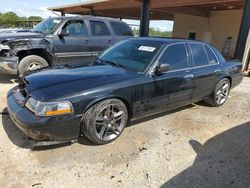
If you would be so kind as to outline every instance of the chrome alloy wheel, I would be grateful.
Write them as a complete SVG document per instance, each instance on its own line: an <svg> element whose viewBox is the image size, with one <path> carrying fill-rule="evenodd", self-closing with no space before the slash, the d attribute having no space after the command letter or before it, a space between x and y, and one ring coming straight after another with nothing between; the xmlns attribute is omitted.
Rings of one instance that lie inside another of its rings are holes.
<svg viewBox="0 0 250 188"><path fill-rule="evenodd" d="M109 104L103 108L99 112L94 121L95 127L95 133L97 137L101 140L106 142L112 140L116 138L121 134L123 130L126 125L128 116L124 109L123 110L121 106L114 104Z"/></svg>
<svg viewBox="0 0 250 188"><path fill-rule="evenodd" d="M222 104L225 102L228 97L230 88L230 84L226 81L222 82L216 93L216 100L217 104L221 105Z"/></svg>

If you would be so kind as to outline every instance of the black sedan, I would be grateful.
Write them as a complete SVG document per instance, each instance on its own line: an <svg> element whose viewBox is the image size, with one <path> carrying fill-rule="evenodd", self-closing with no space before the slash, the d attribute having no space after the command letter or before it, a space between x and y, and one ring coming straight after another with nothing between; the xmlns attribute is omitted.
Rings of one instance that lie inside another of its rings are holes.
<svg viewBox="0 0 250 188"><path fill-rule="evenodd" d="M215 107L223 105L227 100L230 90L242 81L241 64L237 62L226 62L222 56L214 47L202 42L177 39L136 38L121 42L106 51L96 59L93 65L86 67L79 67L71 65L40 71L20 78L18 86L9 91L7 99L9 113L16 125L31 138L38 141L60 141L77 139L82 134L86 135L93 143L104 144L112 141L121 135L128 122L137 119L154 114L173 109L203 100Z"/></svg>

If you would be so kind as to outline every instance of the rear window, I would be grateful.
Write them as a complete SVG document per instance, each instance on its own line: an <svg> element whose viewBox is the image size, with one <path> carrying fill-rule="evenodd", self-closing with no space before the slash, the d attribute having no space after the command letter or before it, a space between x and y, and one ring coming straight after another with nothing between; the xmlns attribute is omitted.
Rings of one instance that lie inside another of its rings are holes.
<svg viewBox="0 0 250 188"><path fill-rule="evenodd" d="M97 36L105 36L110 35L110 32L107 26L104 22L98 21L90 21L91 31L92 29L92 35Z"/></svg>
<svg viewBox="0 0 250 188"><path fill-rule="evenodd" d="M208 65L208 60L206 52L203 46L204 45L199 44L191 43L189 45L191 49L192 54L194 63L194 66L198 67L201 66Z"/></svg>
<svg viewBox="0 0 250 188"><path fill-rule="evenodd" d="M111 25L116 35L123 36L132 36L132 32L129 26L126 24L122 22L110 22Z"/></svg>

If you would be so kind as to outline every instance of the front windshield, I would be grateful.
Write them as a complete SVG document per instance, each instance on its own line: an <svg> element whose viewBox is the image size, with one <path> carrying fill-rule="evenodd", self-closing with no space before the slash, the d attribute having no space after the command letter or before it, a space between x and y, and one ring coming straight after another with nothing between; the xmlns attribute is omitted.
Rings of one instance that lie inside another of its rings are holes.
<svg viewBox="0 0 250 188"><path fill-rule="evenodd" d="M32 29L32 32L36 32L46 34L52 34L57 26L61 21L61 19L59 18L50 18L46 19L41 22Z"/></svg>
<svg viewBox="0 0 250 188"><path fill-rule="evenodd" d="M112 62L128 70L138 72L144 72L147 68L163 44L164 43L159 41L145 40L141 40L136 39L132 40L128 40L120 43L111 48L102 54L102 55L98 58L104 62Z"/></svg>

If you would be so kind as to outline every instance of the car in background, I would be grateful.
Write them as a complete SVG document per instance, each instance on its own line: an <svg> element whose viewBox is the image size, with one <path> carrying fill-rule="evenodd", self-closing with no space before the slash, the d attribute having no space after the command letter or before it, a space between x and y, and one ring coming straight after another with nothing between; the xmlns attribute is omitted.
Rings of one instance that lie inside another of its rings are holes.
<svg viewBox="0 0 250 188"><path fill-rule="evenodd" d="M0 34L9 33L19 33L26 32L30 32L30 29L25 29L13 28L11 29L0 29Z"/></svg>
<svg viewBox="0 0 250 188"><path fill-rule="evenodd" d="M215 48L203 42L177 39L133 38L121 42L110 48L97 58L93 66L81 67L67 66L56 69L43 70L20 78L18 86L9 91L7 98L8 112L15 123L25 134L38 141L64 141L78 139L81 133L85 135L95 144L107 144L120 136L128 122L158 113L173 109L204 100L209 104L216 107L223 105L228 98L230 90L242 82L243 77L241 70L242 65L238 62L227 62Z"/></svg>
<svg viewBox="0 0 250 188"><path fill-rule="evenodd" d="M30 32L16 33L10 33L0 34L0 72L16 74L22 74L28 71L32 71L46 67L60 64L77 63L81 62L87 65L93 61L98 54L120 41L133 36L131 29L126 23L116 19L88 16L79 16L75 17L63 17L49 18L36 25Z"/></svg>

